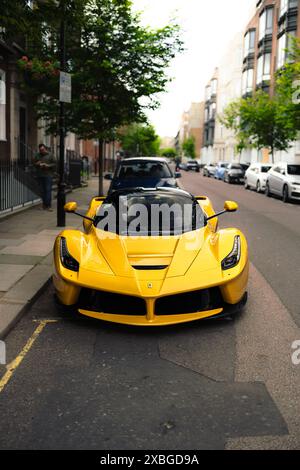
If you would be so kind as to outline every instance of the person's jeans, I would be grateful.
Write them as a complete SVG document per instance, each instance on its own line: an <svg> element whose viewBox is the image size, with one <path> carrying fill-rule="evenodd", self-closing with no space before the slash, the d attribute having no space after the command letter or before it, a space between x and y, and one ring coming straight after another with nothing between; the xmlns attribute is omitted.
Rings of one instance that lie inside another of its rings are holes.
<svg viewBox="0 0 300 470"><path fill-rule="evenodd" d="M52 177L50 176L42 176L37 178L41 189L41 195L44 207L46 208L50 208L51 207L52 197Z"/></svg>

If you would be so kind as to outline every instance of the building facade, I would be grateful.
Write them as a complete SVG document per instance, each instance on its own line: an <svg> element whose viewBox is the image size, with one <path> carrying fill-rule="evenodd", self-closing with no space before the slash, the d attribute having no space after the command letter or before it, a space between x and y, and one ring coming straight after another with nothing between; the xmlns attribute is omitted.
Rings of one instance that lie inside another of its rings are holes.
<svg viewBox="0 0 300 470"><path fill-rule="evenodd" d="M185 111L182 115L180 126L179 130L175 138L175 147L178 153L183 157L182 146L185 140L191 137L194 137L196 158L199 160L203 141L204 115L204 102L193 102L188 111Z"/></svg>
<svg viewBox="0 0 300 470"><path fill-rule="evenodd" d="M300 0L261 0L256 3L256 11L253 17L248 24L244 36L243 68L242 91L242 95L245 97L250 95L257 90L261 89L273 95L275 86L275 79L276 71L282 67L287 59L287 50L289 47L292 36L300 37L300 16L299 14ZM279 151L275 153L275 161L285 160L291 163L300 161L300 142L295 142L287 152ZM270 161L270 156L268 150L257 151L256 149L243 151L243 159L250 162L255 161Z"/></svg>
<svg viewBox="0 0 300 470"><path fill-rule="evenodd" d="M230 44L218 69L217 107L216 110L217 117L215 123L215 128L213 150L213 162L224 161L230 161L237 160L241 157L237 153L236 149L237 143L233 130L225 128L218 117L222 115L229 103L241 97L242 91L242 69L243 47L244 38L242 32L239 32L233 39Z"/></svg>
<svg viewBox="0 0 300 470"><path fill-rule="evenodd" d="M212 77L205 89L205 94L204 115L203 122L204 120L203 133L203 143L201 151L201 159L203 163L206 163L214 161L214 154L215 132L217 112L218 96L217 97L218 89L218 75L219 73L218 68L216 68Z"/></svg>

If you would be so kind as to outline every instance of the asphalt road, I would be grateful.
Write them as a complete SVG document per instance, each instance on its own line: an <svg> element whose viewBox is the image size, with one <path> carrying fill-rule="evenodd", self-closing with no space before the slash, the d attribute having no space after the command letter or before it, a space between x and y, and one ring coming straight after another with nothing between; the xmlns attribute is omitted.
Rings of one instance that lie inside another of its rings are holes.
<svg viewBox="0 0 300 470"><path fill-rule="evenodd" d="M181 449L298 449L300 444L300 367L291 363L292 343L300 338L300 236L300 206L295 204L284 205L281 201L246 191L240 186L227 185L189 172L181 179L184 187L195 194L207 194L212 200L216 209L222 209L224 200L236 200L241 207L238 213L223 216L221 225L241 227L248 239L252 264L249 287L249 302L244 313L234 321L202 322L160 329L141 329L106 324L81 317L72 317L57 313L50 286L6 339L9 362L14 360L10 378L0 392L0 448L5 449ZM0 378L6 370L0 365Z"/></svg>

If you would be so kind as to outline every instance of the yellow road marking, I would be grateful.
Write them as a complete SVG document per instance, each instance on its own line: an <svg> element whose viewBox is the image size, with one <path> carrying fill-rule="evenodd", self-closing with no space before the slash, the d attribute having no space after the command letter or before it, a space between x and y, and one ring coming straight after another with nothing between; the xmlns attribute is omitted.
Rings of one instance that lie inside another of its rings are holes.
<svg viewBox="0 0 300 470"><path fill-rule="evenodd" d="M46 326L47 324L52 323L56 323L58 320L43 320L35 330L20 353L11 363L6 366L7 371L4 375L0 380L0 393L1 393L13 375L16 370L22 362L25 357L31 348L38 337Z"/></svg>

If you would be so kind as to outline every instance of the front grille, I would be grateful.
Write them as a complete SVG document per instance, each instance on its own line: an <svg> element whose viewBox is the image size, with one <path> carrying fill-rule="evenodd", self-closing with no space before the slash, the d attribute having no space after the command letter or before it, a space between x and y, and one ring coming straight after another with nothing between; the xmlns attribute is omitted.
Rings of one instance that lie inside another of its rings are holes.
<svg viewBox="0 0 300 470"><path fill-rule="evenodd" d="M291 193L292 197L295 197L300 198L300 193L298 192L293 192Z"/></svg>
<svg viewBox="0 0 300 470"><path fill-rule="evenodd" d="M146 304L144 300L140 298L132 296L118 294L102 291L87 289L82 289L79 301L79 309L87 310L101 313L114 314L129 315L146 316L147 313Z"/></svg>
<svg viewBox="0 0 300 470"><path fill-rule="evenodd" d="M209 289L201 290L169 296L158 299L155 303L155 315L159 316L166 315L187 314L216 309L218 308L222 308L223 304L222 296L219 288L213 288Z"/></svg>

